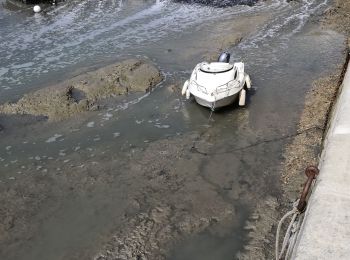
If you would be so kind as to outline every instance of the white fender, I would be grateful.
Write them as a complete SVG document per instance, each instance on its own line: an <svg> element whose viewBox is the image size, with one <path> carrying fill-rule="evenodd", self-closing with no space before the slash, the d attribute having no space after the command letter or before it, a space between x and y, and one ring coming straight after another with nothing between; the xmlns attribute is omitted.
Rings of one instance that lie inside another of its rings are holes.
<svg viewBox="0 0 350 260"><path fill-rule="evenodd" d="M246 98L246 90L244 89L242 89L239 94L239 106L245 106Z"/></svg>
<svg viewBox="0 0 350 260"><path fill-rule="evenodd" d="M186 94L186 98L189 99L190 99L190 91L187 87Z"/></svg>
<svg viewBox="0 0 350 260"><path fill-rule="evenodd" d="M240 82L244 82L242 81L245 80L244 65L244 63L240 62L236 62L238 63L234 63L234 67L235 67L237 72L237 76L236 80Z"/></svg>
<svg viewBox="0 0 350 260"><path fill-rule="evenodd" d="M247 88L247 89L251 89L252 83L249 75L247 74L245 74L245 80Z"/></svg>
<svg viewBox="0 0 350 260"><path fill-rule="evenodd" d="M183 86L182 90L181 94L182 92L182 95L185 95L189 84L189 82L187 79Z"/></svg>

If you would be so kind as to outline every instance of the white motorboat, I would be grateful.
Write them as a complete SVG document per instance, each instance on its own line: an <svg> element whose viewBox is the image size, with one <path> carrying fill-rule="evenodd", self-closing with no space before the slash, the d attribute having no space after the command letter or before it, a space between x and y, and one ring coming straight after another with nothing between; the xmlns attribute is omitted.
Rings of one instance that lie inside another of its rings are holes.
<svg viewBox="0 0 350 260"><path fill-rule="evenodd" d="M230 105L238 99L239 105L244 106L246 102L246 91L251 88L251 81L249 75L244 72L244 63L238 62L233 64L229 63L230 57L229 53L224 52L219 57L218 61L209 63L208 62L204 62L197 64L193 71L190 79L185 82L181 93L189 99L193 95L197 103L203 106L208 107L214 110L221 107Z"/></svg>

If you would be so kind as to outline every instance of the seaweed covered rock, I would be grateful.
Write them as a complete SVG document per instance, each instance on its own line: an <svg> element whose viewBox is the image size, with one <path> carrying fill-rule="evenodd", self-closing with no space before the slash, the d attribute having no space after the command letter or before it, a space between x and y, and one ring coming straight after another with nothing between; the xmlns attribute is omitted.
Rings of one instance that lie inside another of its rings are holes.
<svg viewBox="0 0 350 260"><path fill-rule="evenodd" d="M6 103L0 106L0 113L9 114L18 114L41 115L46 116L51 120L60 120L81 112L88 111L93 108L95 103L99 100L106 98L129 93L140 92L145 92L150 90L163 80L163 78L160 72L155 66L144 61L134 59L130 59L116 64L110 65L106 67L79 75L58 85L48 87L25 95L15 103Z"/></svg>
<svg viewBox="0 0 350 260"><path fill-rule="evenodd" d="M28 94L24 95L18 102L14 103L7 103L1 106L0 107L0 113L9 114L19 114L42 115L47 116L51 119L60 119L68 117L79 112L88 110L88 100L82 100L78 102L72 97L72 93L73 87L71 86L69 87L56 89L52 87L39 90L35 92Z"/></svg>
<svg viewBox="0 0 350 260"><path fill-rule="evenodd" d="M130 59L119 63L102 68L96 71L90 72L73 78L70 83L75 88L85 93L87 98L92 101L94 101L116 95L126 94L132 92L145 92L150 90L163 80L162 76L158 69L153 65L140 60Z"/></svg>

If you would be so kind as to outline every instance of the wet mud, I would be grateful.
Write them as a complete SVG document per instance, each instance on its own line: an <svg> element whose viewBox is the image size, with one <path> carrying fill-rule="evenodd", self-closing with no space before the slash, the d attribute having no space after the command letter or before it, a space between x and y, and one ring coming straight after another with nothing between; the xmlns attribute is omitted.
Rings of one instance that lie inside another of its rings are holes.
<svg viewBox="0 0 350 260"><path fill-rule="evenodd" d="M44 167L42 161L51 157L35 157L32 165L21 170L22 176L12 185L1 181L1 208L0 241L4 250L2 255L10 259L17 259L17 253L12 253L14 248L26 241L30 241L37 233L43 220L51 217L57 211L59 206L49 206L53 200L64 204L67 197L77 194L83 196L91 196L101 189L122 189L114 183L124 183L127 179L128 198L119 202L122 209L130 213L116 219L115 223L122 223L123 228L118 229L104 245L105 249L98 253L96 257L108 259L118 257L125 259L144 257L155 259L164 259L169 248L184 237L204 230L213 224L225 222L230 223L236 216L234 207L222 197L217 187L201 177L198 166L205 157L198 153L193 153L192 144L198 141L198 134L193 134L153 142L146 151L135 149L125 157L111 158L102 154L80 164L85 155L77 153L71 157L65 157L66 164L54 159ZM150 64L139 60L128 60L94 71L85 73L57 85L51 86L26 94L16 102L0 105L1 123L0 133L7 133L17 127L22 127L46 120L57 121L74 117L84 112L93 112L104 99L116 96L149 91L164 79L157 68ZM263 22L265 19L250 19L250 26L244 27L244 21L237 25L227 22L225 29L227 34L218 33L212 35L214 41L207 41L208 46L202 46L202 50L213 49L212 53L206 56L214 60L218 54L218 50L226 49L237 44L258 24ZM168 87L180 95L181 84ZM84 256L93 254L94 247L89 250L85 248ZM240 29L240 34L228 33L231 28ZM210 148L210 143L202 139L200 144ZM39 252L35 252L29 259L38 257ZM235 190L236 198L241 191ZM40 213L42 208L51 208ZM84 257L77 252L77 258ZM119 169L117 176L114 169ZM149 199L147 193L153 194ZM179 204L178 201L189 201ZM60 139L57 135L53 140ZM73 252L69 257L75 257ZM54 182L55 188L51 189Z"/></svg>
<svg viewBox="0 0 350 260"><path fill-rule="evenodd" d="M136 137L131 135L125 143L119 142L121 125L117 120L109 123L114 136L99 145L78 144L72 148L58 148L56 157L49 154L28 154L30 163L19 166L15 173L7 169L18 162L14 159L1 169L8 178L0 180L0 258L9 259L86 259L227 259L234 257L241 259L273 259L274 231L278 219L298 193L303 180L302 169L305 163L317 159L325 118L337 87L338 72L327 81L316 81L306 100L305 109L295 133L280 136L280 132L274 133L258 124L266 124L268 116L279 119L278 115L271 113L266 117L250 115L249 109L231 108L216 115L217 121L210 119L208 111L197 108L195 104L186 104L192 110L183 109L180 95L181 79L177 78L174 85L167 84L163 89L167 94L157 99L157 93L151 93L149 103L156 102L176 104L176 111L180 111L189 120L199 120L192 115L205 118L205 124L201 121L200 129L182 132L178 130L166 137L146 138L146 123L155 123L153 131L168 129L169 125L158 121L168 117L168 111L157 111L158 104L150 106L150 120L140 118L129 111L125 112L133 121L132 127L142 126ZM102 136L92 135L97 143L103 136L102 124L92 121L87 123L83 120L98 113L100 103L108 103L107 109L101 109L101 113L121 117L115 109L118 105L118 96L149 91L163 79L157 67L137 60L117 64L78 76L59 85L28 94L14 103L4 105L0 108L7 113L0 116L0 136L9 133L12 127L34 121L38 123L35 133L52 132L52 128L65 128L73 134L82 130L76 121L81 120L89 132L101 125L96 132ZM170 50L166 53L189 59L197 55L209 60L216 60L218 52L240 44L270 18L268 14L251 17L241 17L233 22L229 19L208 29L220 30L221 34L204 32L209 40L186 50ZM51 143L59 146L65 137L58 130L48 138L44 137L43 152L48 152ZM25 144L37 142L21 131ZM282 154L285 142L290 143L284 151L285 163L278 155ZM8 145L4 150L7 155L11 155L13 148ZM259 102L251 91L251 102L256 102L259 110ZM84 132L81 138L92 138ZM43 123L47 116L51 122ZM266 156L267 152L276 156ZM174 125L181 123L175 120Z"/></svg>
<svg viewBox="0 0 350 260"><path fill-rule="evenodd" d="M332 74L324 76L313 82L311 89L306 95L304 108L301 115L296 132L291 138L283 153L284 161L281 166L281 187L283 192L277 203L268 205L267 207L262 204L257 208L257 212L261 212L262 219L256 218L248 222L256 227L250 233L251 240L246 247L246 251L238 257L241 259L274 259L274 250L275 234L278 222L283 215L292 208L293 203L298 199L300 195L307 177L305 175L305 168L310 165L318 165L323 146L323 142L328 128L328 123L332 113L333 106L341 89L342 80L349 61L349 42L347 42L343 55L343 63L339 64ZM334 5L325 11L323 16L316 18L326 28L336 30L349 36L349 28L348 24L350 7L350 3L346 1L335 1Z"/></svg>
<svg viewBox="0 0 350 260"><path fill-rule="evenodd" d="M318 165L323 146L323 142L328 129L328 124L332 114L332 109L341 90L342 81L348 65L349 59L349 51L350 49L349 40L346 41L343 56L343 62L337 66L332 74L324 76L313 82L311 90L307 93L305 101L305 106L298 125L297 134L295 138L286 148L284 156L286 158L282 174L282 182L286 198L289 203L294 200L299 196L306 178L304 171L307 165ZM350 2L346 1L334 1L332 7L328 8L320 19L322 25L326 28L330 28L340 32L349 37L350 33L349 20Z"/></svg>
<svg viewBox="0 0 350 260"><path fill-rule="evenodd" d="M13 185L1 188L1 234L0 240L2 245L7 245L2 253L10 259L17 259L12 248L22 241L30 241L31 235L36 233L42 220L57 214L60 219L59 208L53 207L43 215L37 213L41 207L54 199L63 201L73 193L78 197L93 196L98 190L103 189L106 193L110 192L109 201L98 201L100 210L94 213L91 217L95 219L94 215L104 214L104 205L115 203L116 213L112 213L118 226L114 234L113 229L106 231L106 237L111 237L106 243L101 245L97 243L94 247L80 251L72 248L74 253L69 254L69 259L81 259L92 254L94 250L99 251L94 259L165 259L169 248L181 239L194 233L200 232L212 226L217 230L219 225L225 234L233 224L238 226L242 223L231 222L237 217L236 209L220 192L225 186L230 191L230 185L226 183L219 184L214 181L217 171L207 176L202 176L202 169L198 166L203 163L204 155L192 152L192 144L200 139L197 133L154 142L145 149L136 147L124 157L119 157L112 159L108 156L99 155L81 164L75 164L80 161L78 153L68 158L69 162L64 166L59 162L52 162L35 175L24 174L32 169L23 169L24 175ZM48 253L34 252L26 259L35 259L59 253L55 251ZM77 238L73 232L68 238L60 236L58 244L69 244ZM232 196L249 196L243 185L240 189L234 189ZM224 160L229 155L221 155L206 167L214 167L217 160ZM210 147L210 143L201 137L201 147ZM67 225L64 220L58 220L58 226ZM25 247L19 251L19 256L26 251ZM117 196L114 194L122 194L127 191L126 196ZM226 174L224 166L220 171ZM55 183L54 190L50 183ZM118 209L123 213L118 215ZM101 246L104 250L97 250ZM75 223L74 220L67 221Z"/></svg>
<svg viewBox="0 0 350 260"><path fill-rule="evenodd" d="M202 55L203 59L209 62L217 61L219 54L232 48L239 44L251 34L255 33L262 24L270 19L272 15L266 14L262 15L252 15L248 17L241 17L237 20L224 22L217 25L213 28L210 28L210 33L208 36L209 40L205 42L202 46L207 50Z"/></svg>
<svg viewBox="0 0 350 260"><path fill-rule="evenodd" d="M255 210L247 224L250 228L249 236L250 240L242 252L238 255L238 259L274 259L275 236L277 225L280 219L287 211L291 210L293 203L299 198L305 182L307 178L304 172L306 167L310 165L318 165L322 150L323 140L326 133L328 120L341 83L344 66L340 64L338 68L332 75L325 77L313 82L311 90L307 93L305 105L296 133L280 138L292 140L286 146L283 155L284 161L281 165L281 188L282 192L278 198L271 198L258 203Z"/></svg>

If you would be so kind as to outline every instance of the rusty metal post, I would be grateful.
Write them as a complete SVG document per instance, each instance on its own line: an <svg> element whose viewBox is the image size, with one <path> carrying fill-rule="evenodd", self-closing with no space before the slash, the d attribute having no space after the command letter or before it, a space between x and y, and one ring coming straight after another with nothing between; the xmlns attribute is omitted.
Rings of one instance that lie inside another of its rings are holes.
<svg viewBox="0 0 350 260"><path fill-rule="evenodd" d="M319 169L317 167L313 166L308 166L305 171L305 173L308 178L304 185L304 186L297 208L299 212L303 212L306 208L307 204L307 201L306 200L308 195L313 181L319 173Z"/></svg>

